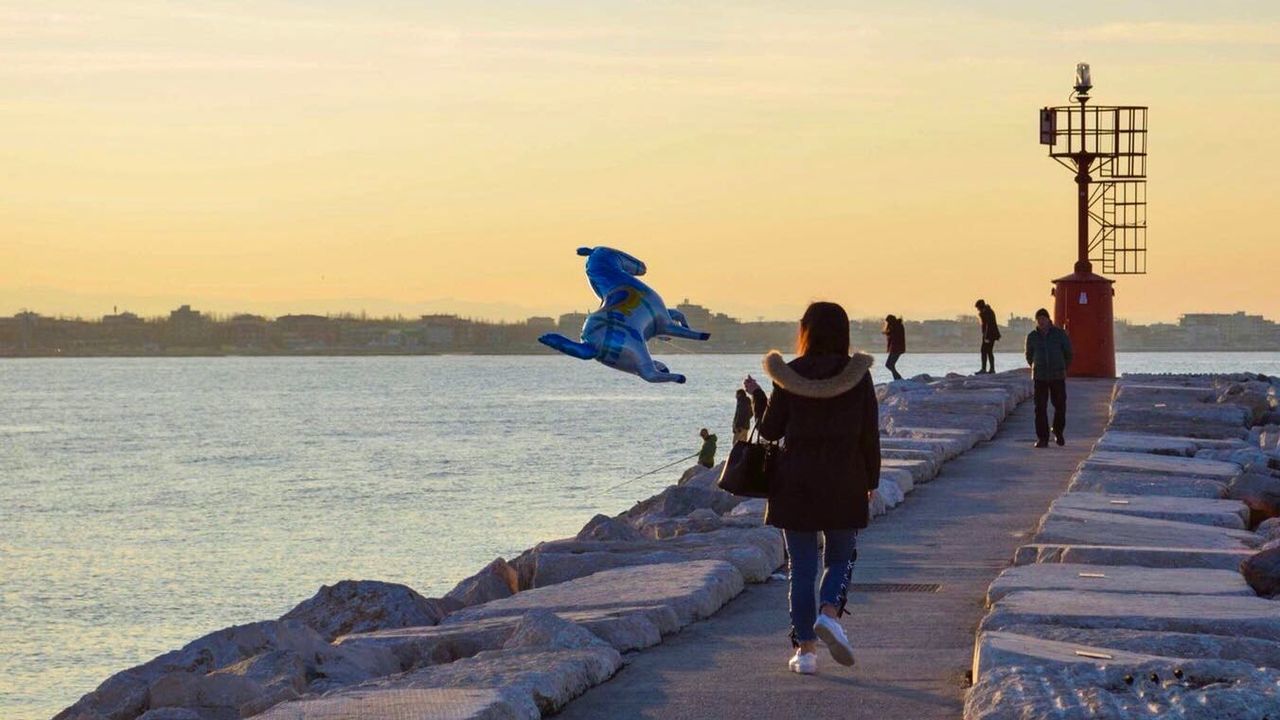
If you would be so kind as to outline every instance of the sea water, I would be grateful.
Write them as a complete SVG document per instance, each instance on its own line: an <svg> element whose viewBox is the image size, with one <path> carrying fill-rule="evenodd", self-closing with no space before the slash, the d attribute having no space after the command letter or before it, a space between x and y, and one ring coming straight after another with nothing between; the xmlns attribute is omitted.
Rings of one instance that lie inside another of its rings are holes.
<svg viewBox="0 0 1280 720"><path fill-rule="evenodd" d="M511 557L541 540L573 535L595 512L615 514L673 482L691 460L635 481L634 476L698 451L702 426L719 434L721 458L728 448L735 389L748 372L761 378L759 355L664 355L663 360L689 383L653 385L598 365L556 356L475 357L0 359L0 716L9 720L48 718L112 674L225 626L277 617L327 583L350 578L401 582L428 596L441 594L497 556ZM1118 356L1119 371L1174 372L1252 371L1280 375L1280 355L1272 353L1131 353ZM898 367L905 375L974 371L975 354L905 354ZM999 354L1001 370L1023 365L1017 354ZM877 365L876 381L889 379Z"/></svg>

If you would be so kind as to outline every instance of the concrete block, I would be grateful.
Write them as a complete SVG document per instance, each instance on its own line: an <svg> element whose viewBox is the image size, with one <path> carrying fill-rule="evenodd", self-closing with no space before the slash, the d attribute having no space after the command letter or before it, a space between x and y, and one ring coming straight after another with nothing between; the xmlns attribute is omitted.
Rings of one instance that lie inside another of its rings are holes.
<svg viewBox="0 0 1280 720"><path fill-rule="evenodd" d="M1257 597L1151 594L1133 594L1075 591L1024 591L1009 594L996 603L980 624L981 630L999 630L1014 624L1040 624L1093 629L1124 629L1251 637L1280 642L1280 615L1274 602Z"/></svg>
<svg viewBox="0 0 1280 720"><path fill-rule="evenodd" d="M1053 502L1050 509L1067 509L1105 512L1244 530L1249 514L1248 505L1236 500L1145 495L1127 495L1085 492L1066 493Z"/></svg>
<svg viewBox="0 0 1280 720"><path fill-rule="evenodd" d="M1220 481L1190 476L1152 474L1082 468L1073 475L1068 491L1082 493L1087 492L1138 495L1160 495L1177 497L1226 498L1228 493L1228 485Z"/></svg>
<svg viewBox="0 0 1280 720"><path fill-rule="evenodd" d="M1125 566L1104 566L1062 563L1046 563L1011 567L1002 572L988 588L987 604L993 604L1010 593L1027 590L1055 590L1130 593L1192 595L1229 595L1253 597L1254 593L1239 572L1230 570L1174 568L1149 568Z"/></svg>
<svg viewBox="0 0 1280 720"><path fill-rule="evenodd" d="M1255 553L1251 550L1217 550L1200 548L1051 544L1026 544L1015 550L1014 565L1024 565L1036 563L1067 563L1111 566L1124 565L1160 568L1199 568L1229 570L1237 570L1241 562Z"/></svg>
<svg viewBox="0 0 1280 720"><path fill-rule="evenodd" d="M1043 518L1033 542L1065 544L1176 547L1187 547L1211 549L1249 549L1258 546L1260 538L1252 532L1190 523L1161 520L1122 514L1054 507Z"/></svg>

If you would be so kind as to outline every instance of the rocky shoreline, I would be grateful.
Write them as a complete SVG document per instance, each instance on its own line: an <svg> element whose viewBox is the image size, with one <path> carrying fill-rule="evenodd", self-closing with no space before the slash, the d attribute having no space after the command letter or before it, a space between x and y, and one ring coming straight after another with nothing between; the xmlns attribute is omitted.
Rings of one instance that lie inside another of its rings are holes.
<svg viewBox="0 0 1280 720"><path fill-rule="evenodd" d="M1280 478L1280 379L1244 374L1206 376L1125 376L1114 386L1109 427L1076 472L1066 493L1051 505L1031 543L1018 549L1012 566L991 583L988 594L989 612L978 627L973 660L974 685L966 701L965 718L973 720L1169 717L1212 720L1280 719Z"/></svg>
<svg viewBox="0 0 1280 720"><path fill-rule="evenodd" d="M764 501L739 499L714 487L720 470L694 467L663 491L616 516L597 515L574 537L540 543L512 560L498 558L440 598L426 598L404 585L372 581L345 581L326 587L278 619L226 628L112 677L56 716L55 720L211 720L254 717L282 720L395 717L484 718L540 718L555 712L593 686L606 681L626 663L626 655L658 643L690 623L708 617L752 583L767 582L785 561L781 533L763 524ZM946 462L993 436L1004 418L1031 394L1031 381L1025 370L984 376L919 377L878 387L884 467L871 512L878 517L901 503L916 486L933 480Z"/></svg>

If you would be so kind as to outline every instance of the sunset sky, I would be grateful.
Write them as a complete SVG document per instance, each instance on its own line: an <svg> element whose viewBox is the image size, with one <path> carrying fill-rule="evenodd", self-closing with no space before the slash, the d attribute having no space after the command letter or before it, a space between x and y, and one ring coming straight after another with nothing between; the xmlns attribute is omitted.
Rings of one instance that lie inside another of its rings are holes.
<svg viewBox="0 0 1280 720"><path fill-rule="evenodd" d="M1175 319L1182 312L1244 310L1280 319L1280 2L953 2L944 0L735 2L281 0L226 1L0 0L0 316L21 310L94 317L118 309L158 315L184 302L207 311L417 313L448 310L499 320L592 307L576 246L602 244L623 248L648 262L650 283L673 305L684 298L742 317L793 318L811 298L842 301L854 316L948 317L971 312L974 298L985 297L1003 316L1050 304L1048 279L1068 273L1074 258L1074 185L1037 142L1036 110L1067 102L1075 62L1092 63L1096 103L1151 105L1149 275L1119 279L1116 314L1140 321Z"/></svg>

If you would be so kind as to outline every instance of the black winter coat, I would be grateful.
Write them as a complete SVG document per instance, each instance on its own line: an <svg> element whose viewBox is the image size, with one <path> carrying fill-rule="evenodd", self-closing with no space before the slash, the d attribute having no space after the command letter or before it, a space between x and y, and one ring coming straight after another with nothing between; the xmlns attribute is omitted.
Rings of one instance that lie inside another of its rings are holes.
<svg viewBox="0 0 1280 720"><path fill-rule="evenodd" d="M887 353L906 353L905 326L901 320L900 320L889 324L888 328L885 332L886 338L886 349Z"/></svg>
<svg viewBox="0 0 1280 720"><path fill-rule="evenodd" d="M785 529L811 531L866 528L869 518L867 493L879 487L880 459L878 404L869 370L874 359L859 352L850 357L835 355L802 356L787 363L776 350L765 357L764 369L774 382L773 394L767 399L761 389L753 395L757 413L764 412L757 431L768 440L784 439L784 447L768 500L765 520L768 524Z"/></svg>

